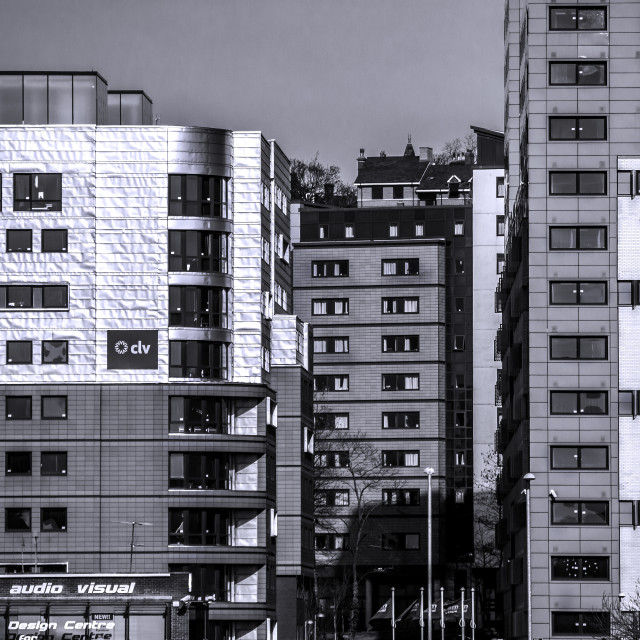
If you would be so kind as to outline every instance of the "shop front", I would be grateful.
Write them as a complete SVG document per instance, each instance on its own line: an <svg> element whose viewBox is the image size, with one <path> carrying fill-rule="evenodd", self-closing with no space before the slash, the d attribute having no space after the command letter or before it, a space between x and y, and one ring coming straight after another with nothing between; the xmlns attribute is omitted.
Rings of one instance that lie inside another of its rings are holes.
<svg viewBox="0 0 640 640"><path fill-rule="evenodd" d="M188 594L188 574L94 574L82 575L60 574L22 574L0 575L0 640L188 640L188 617L178 615L177 603Z"/></svg>

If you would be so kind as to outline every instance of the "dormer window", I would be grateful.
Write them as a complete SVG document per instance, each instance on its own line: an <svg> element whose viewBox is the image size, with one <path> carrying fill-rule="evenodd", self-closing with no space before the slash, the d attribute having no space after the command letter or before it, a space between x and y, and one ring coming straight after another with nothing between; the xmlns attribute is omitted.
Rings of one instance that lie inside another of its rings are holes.
<svg viewBox="0 0 640 640"><path fill-rule="evenodd" d="M451 176L447 182L448 184L448 198L460 198L460 185L461 181L456 175Z"/></svg>

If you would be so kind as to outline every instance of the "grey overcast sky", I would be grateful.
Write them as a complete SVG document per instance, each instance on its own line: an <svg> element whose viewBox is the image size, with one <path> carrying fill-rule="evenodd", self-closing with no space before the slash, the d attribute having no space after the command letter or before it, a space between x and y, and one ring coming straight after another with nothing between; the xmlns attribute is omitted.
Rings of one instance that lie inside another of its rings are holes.
<svg viewBox="0 0 640 640"><path fill-rule="evenodd" d="M0 31L0 70L98 70L107 80L111 89L143 89L151 98L163 124L201 125L234 129L262 130L267 137L276 138L288 156L310 159L318 152L321 163L339 165L346 180L354 180L360 146L369 154L401 155L409 132L415 147L432 146L437 151L449 139L467 134L471 124L502 130L503 98L503 0L2 0Z"/></svg>

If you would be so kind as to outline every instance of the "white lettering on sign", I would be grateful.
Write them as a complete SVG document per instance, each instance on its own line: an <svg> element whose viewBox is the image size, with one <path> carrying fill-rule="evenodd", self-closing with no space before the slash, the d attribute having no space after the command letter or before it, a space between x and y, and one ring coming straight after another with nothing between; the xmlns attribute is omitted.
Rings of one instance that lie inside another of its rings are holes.
<svg viewBox="0 0 640 640"><path fill-rule="evenodd" d="M106 584L92 582L88 584L77 584L77 593L82 594L133 594L136 582L116 584ZM42 583L38 585L12 585L9 591L10 595L24 595L59 594L63 592L63 585L48 583Z"/></svg>
<svg viewBox="0 0 640 640"><path fill-rule="evenodd" d="M131 346L131 353L135 355L137 355L141 353L148 354L150 350L151 345L143 345L141 341L136 342L138 343Z"/></svg>

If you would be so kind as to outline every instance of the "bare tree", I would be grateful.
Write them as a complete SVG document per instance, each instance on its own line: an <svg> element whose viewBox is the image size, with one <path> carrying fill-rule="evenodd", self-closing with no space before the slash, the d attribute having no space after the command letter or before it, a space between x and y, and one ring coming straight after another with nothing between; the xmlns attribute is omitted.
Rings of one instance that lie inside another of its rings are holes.
<svg viewBox="0 0 640 640"><path fill-rule="evenodd" d="M588 619L583 621L586 626L585 633L601 640L640 640L640 594L637 587L633 594L617 596L612 594L603 594L601 609L592 611Z"/></svg>
<svg viewBox="0 0 640 640"><path fill-rule="evenodd" d="M316 523L319 529L341 536L344 542L341 549L327 549L329 564L336 565L338 560L345 559L350 569L350 581L349 631L351 638L355 638L360 612L360 566L361 556L367 547L379 547L379 533L371 517L382 504L380 488L399 487L399 483L394 479L396 469L384 466L380 451L370 443L366 434L359 431L337 430L325 425L317 423L315 439L316 445Z"/></svg>
<svg viewBox="0 0 640 640"><path fill-rule="evenodd" d="M342 181L339 167L335 165L324 165L318 161L319 154L317 153L313 160L307 161L293 159L291 163L291 178L292 200L298 200L347 207L355 207L357 203L355 187Z"/></svg>
<svg viewBox="0 0 640 640"><path fill-rule="evenodd" d="M475 133L470 133L463 138L456 138L445 143L441 152L434 155L434 164L448 164L459 159L464 156L467 151L472 151L475 157L477 150L477 138Z"/></svg>
<svg viewBox="0 0 640 640"><path fill-rule="evenodd" d="M481 569L499 568L501 560L501 554L495 543L495 528L501 516L501 509L497 499L496 490L496 483L500 468L498 454L494 451L483 455L484 465L479 477L474 483L474 566Z"/></svg>

